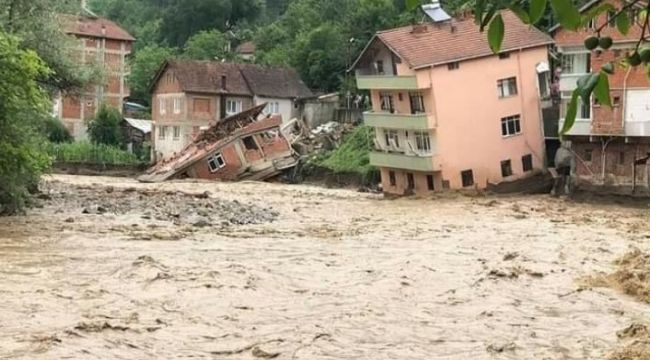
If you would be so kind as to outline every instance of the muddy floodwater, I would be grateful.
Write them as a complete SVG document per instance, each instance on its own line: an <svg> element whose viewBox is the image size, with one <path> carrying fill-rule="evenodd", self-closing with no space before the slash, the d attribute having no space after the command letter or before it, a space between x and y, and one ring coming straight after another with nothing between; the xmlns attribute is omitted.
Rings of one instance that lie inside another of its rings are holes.
<svg viewBox="0 0 650 360"><path fill-rule="evenodd" d="M634 249L650 252L650 205L569 201L545 196L521 197L477 197L446 195L431 199L387 200L380 196L344 190L262 183L233 184L192 182L141 184L129 179L55 176L45 182L39 206L24 216L0 219L0 359L161 359L166 358L265 359L603 359L621 344L616 333L632 324L650 322L650 305L615 289L581 286L580 278L613 271L613 261Z"/></svg>

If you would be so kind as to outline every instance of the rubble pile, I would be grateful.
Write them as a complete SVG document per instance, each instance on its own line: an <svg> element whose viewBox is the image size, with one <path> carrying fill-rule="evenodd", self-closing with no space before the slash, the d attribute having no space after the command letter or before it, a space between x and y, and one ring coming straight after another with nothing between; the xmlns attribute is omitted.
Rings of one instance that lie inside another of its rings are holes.
<svg viewBox="0 0 650 360"><path fill-rule="evenodd" d="M176 225L190 225L202 227L257 224L273 222L280 214L271 208L264 208L256 205L242 203L236 200L232 201L212 197L210 193L190 194L182 192L168 192L130 188L120 189L115 189L111 187L78 187L72 188L59 182L49 182L45 190L49 200L48 204L63 209L79 208L79 216L112 214L117 215L131 215L138 214L144 220L153 220L171 222Z"/></svg>

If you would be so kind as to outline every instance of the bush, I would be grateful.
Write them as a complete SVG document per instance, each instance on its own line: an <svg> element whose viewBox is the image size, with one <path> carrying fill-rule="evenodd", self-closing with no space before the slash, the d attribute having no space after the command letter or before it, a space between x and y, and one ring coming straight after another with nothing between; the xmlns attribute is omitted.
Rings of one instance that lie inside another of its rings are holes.
<svg viewBox="0 0 650 360"><path fill-rule="evenodd" d="M123 146L123 138L121 126L122 116L118 110L103 103L95 117L88 125L88 133L92 143L116 146Z"/></svg>
<svg viewBox="0 0 650 360"><path fill-rule="evenodd" d="M50 143L47 147L47 152L55 163L85 164L90 165L139 165L143 163L136 155L123 150L119 148L103 144L93 144L84 140L83 142L67 143Z"/></svg>
<svg viewBox="0 0 650 360"><path fill-rule="evenodd" d="M55 143L63 143L72 142L73 138L69 131L59 119L51 117L46 120L44 125L45 127L44 132L49 141Z"/></svg>
<svg viewBox="0 0 650 360"><path fill-rule="evenodd" d="M324 167L335 173L359 174L365 180L369 180L376 171L376 168L370 165L369 154L373 149L373 129L365 126L361 126L345 138L341 146L335 150L312 160L313 164Z"/></svg>

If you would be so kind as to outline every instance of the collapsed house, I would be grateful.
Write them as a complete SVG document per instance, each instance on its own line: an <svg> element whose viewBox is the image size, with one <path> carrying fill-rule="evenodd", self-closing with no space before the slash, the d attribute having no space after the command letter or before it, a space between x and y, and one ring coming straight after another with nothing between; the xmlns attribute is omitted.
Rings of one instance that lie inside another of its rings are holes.
<svg viewBox="0 0 650 360"><path fill-rule="evenodd" d="M217 179L229 181L248 180L263 180L278 175L284 170L295 167L299 161L299 157L292 148L292 144L300 137L292 131L297 122L293 121L283 125L283 118L279 115L261 115L267 104L266 103L220 120L214 125L196 135L192 142L181 151L167 160L159 162L137 180L144 182L161 182L171 179L184 178Z"/></svg>

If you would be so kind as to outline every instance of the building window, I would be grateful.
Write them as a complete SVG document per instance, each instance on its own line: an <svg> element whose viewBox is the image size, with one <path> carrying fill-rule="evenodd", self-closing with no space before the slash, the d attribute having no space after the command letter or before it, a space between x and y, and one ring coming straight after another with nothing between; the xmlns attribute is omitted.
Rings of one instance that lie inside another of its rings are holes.
<svg viewBox="0 0 650 360"><path fill-rule="evenodd" d="M233 115L242 112L242 101L240 100L233 100L229 99L227 100L226 101L226 114L229 115Z"/></svg>
<svg viewBox="0 0 650 360"><path fill-rule="evenodd" d="M394 171L389 171L389 180L390 186L396 186L396 176Z"/></svg>
<svg viewBox="0 0 650 360"><path fill-rule="evenodd" d="M591 101L587 102L583 102L582 97L578 97L578 111L577 118L582 119L591 119ZM570 91L563 91L561 94L560 113L562 118L566 117L572 94ZM601 105L596 100L593 100L595 106Z"/></svg>
<svg viewBox="0 0 650 360"><path fill-rule="evenodd" d="M448 64L448 70L455 70L459 69L460 63L458 62L452 62Z"/></svg>
<svg viewBox="0 0 650 360"><path fill-rule="evenodd" d="M505 53L501 53L497 56L499 56L499 59L509 59L510 57L510 53L508 52L503 52Z"/></svg>
<svg viewBox="0 0 650 360"><path fill-rule="evenodd" d="M593 150L591 149L585 149L584 152L584 161L587 162L591 162L592 160Z"/></svg>
<svg viewBox="0 0 650 360"><path fill-rule="evenodd" d="M539 93L541 98L546 98L550 96L550 89L549 82L550 72L548 71L543 71L545 72L538 73L538 79Z"/></svg>
<svg viewBox="0 0 650 360"><path fill-rule="evenodd" d="M616 25L616 11L608 11L607 14L607 18L608 26L611 27L615 27Z"/></svg>
<svg viewBox="0 0 650 360"><path fill-rule="evenodd" d="M407 188L408 190L412 190L415 189L415 181L414 174L412 173L407 173Z"/></svg>
<svg viewBox="0 0 650 360"><path fill-rule="evenodd" d="M592 18L589 22L587 28L593 30L597 29L596 28L596 23L594 18Z"/></svg>
<svg viewBox="0 0 650 360"><path fill-rule="evenodd" d="M427 186L429 191L434 191L435 189L434 176L432 175L427 175Z"/></svg>
<svg viewBox="0 0 650 360"><path fill-rule="evenodd" d="M214 173L226 166L225 160L224 159L221 153L217 153L212 157L208 160L208 164L210 172Z"/></svg>
<svg viewBox="0 0 650 360"><path fill-rule="evenodd" d="M259 149L255 140L252 136L249 136L245 138L244 137L243 142L244 146L246 150L257 150Z"/></svg>
<svg viewBox="0 0 650 360"><path fill-rule="evenodd" d="M398 149L400 147L399 144L399 138L398 131L396 130L384 130L385 140L386 146L390 148Z"/></svg>
<svg viewBox="0 0 650 360"><path fill-rule="evenodd" d="M409 95L410 99L411 111L412 114L425 113L424 99L422 94L418 92L419 93L410 93Z"/></svg>
<svg viewBox="0 0 650 360"><path fill-rule="evenodd" d="M384 111L391 112L389 113L394 113L394 102L393 97L391 94L385 93L380 93L381 110Z"/></svg>
<svg viewBox="0 0 650 360"><path fill-rule="evenodd" d="M533 170L533 162L532 155L529 154L522 157L522 167L524 172L528 172Z"/></svg>
<svg viewBox="0 0 650 360"><path fill-rule="evenodd" d="M619 96L614 96L613 99L613 106L620 106L621 97Z"/></svg>
<svg viewBox="0 0 650 360"><path fill-rule="evenodd" d="M504 98L513 96L517 95L517 86L516 77L513 77L505 79L501 79L497 81L497 85L499 98Z"/></svg>
<svg viewBox="0 0 650 360"><path fill-rule="evenodd" d="M625 153L626 152L622 151L618 153L620 154L619 155L618 160L619 165L624 165L625 163Z"/></svg>
<svg viewBox="0 0 650 360"><path fill-rule="evenodd" d="M167 126L158 126L158 137L160 140L164 140L166 138Z"/></svg>
<svg viewBox="0 0 650 360"><path fill-rule="evenodd" d="M562 54L561 59L561 68L563 74L584 74L589 73L591 68L590 63L590 53L576 53L574 54Z"/></svg>
<svg viewBox="0 0 650 360"><path fill-rule="evenodd" d="M181 99L179 98L174 98L173 101L173 106L174 114L180 114L181 110Z"/></svg>
<svg viewBox="0 0 650 360"><path fill-rule="evenodd" d="M516 115L508 117L501 119L502 132L502 136L506 137L516 135L521 133L520 116Z"/></svg>
<svg viewBox="0 0 650 360"><path fill-rule="evenodd" d="M174 126L173 129L173 139L176 140L180 140L181 130L180 126Z"/></svg>
<svg viewBox="0 0 650 360"><path fill-rule="evenodd" d="M506 178L513 175L511 160L504 160L506 161L501 161L501 169L502 177L505 178Z"/></svg>
<svg viewBox="0 0 650 360"><path fill-rule="evenodd" d="M266 109L268 114L278 114L280 113L279 106L279 102L269 102L267 105Z"/></svg>
<svg viewBox="0 0 650 360"><path fill-rule="evenodd" d="M469 187L474 185L474 181L473 172L472 170L466 170L461 172L462 186L465 187Z"/></svg>
<svg viewBox="0 0 650 360"><path fill-rule="evenodd" d="M413 134L415 134L416 144L417 150L422 152L425 153L430 153L431 151L431 144L430 137L428 132L423 132L417 131Z"/></svg>
<svg viewBox="0 0 650 360"><path fill-rule="evenodd" d="M376 64L376 68L377 74L382 75L384 75L384 64L382 60L377 60L375 64Z"/></svg>
<svg viewBox="0 0 650 360"><path fill-rule="evenodd" d="M160 114L165 114L166 112L166 102L164 98L160 98L159 101L159 109Z"/></svg>

